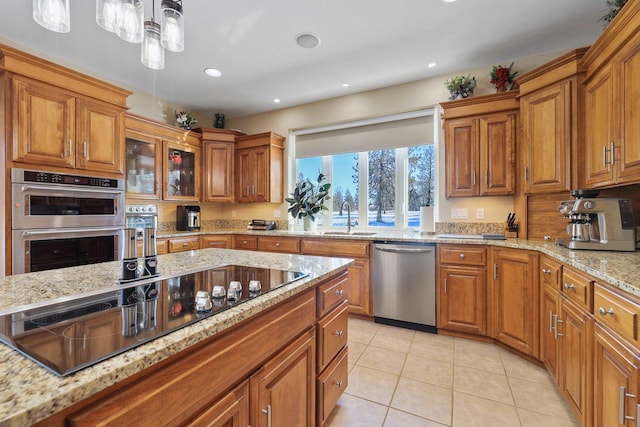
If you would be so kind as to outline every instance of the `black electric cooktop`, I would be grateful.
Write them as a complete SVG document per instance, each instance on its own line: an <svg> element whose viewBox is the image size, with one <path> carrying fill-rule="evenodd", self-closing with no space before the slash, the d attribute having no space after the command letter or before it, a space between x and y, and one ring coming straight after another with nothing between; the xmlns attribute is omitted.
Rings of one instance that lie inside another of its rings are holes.
<svg viewBox="0 0 640 427"><path fill-rule="evenodd" d="M115 355L225 310L308 275L300 272L232 265L222 267L204 270L151 282L145 280L144 284L131 283L119 290L75 300L25 310L0 316L0 340L60 376L64 376ZM212 297L214 286L223 286L227 292L231 281L239 281L243 287L234 300L225 293L223 297L211 298L211 305L205 309L196 303L197 291L206 291ZM252 279L260 281L261 291L249 291L249 283Z"/></svg>

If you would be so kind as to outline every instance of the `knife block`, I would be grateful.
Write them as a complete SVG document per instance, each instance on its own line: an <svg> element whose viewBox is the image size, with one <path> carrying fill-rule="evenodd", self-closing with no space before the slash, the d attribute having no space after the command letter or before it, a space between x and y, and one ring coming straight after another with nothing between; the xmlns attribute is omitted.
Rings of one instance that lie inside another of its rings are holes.
<svg viewBox="0 0 640 427"><path fill-rule="evenodd" d="M505 237L508 238L518 238L519 226L519 221L517 221L511 226L509 226L509 225L505 223L504 232Z"/></svg>

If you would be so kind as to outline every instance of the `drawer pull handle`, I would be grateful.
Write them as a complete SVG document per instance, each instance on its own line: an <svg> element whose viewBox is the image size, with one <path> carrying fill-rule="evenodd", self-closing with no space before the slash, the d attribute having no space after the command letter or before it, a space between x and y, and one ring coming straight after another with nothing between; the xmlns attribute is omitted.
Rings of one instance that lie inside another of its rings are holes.
<svg viewBox="0 0 640 427"><path fill-rule="evenodd" d="M336 381L335 385L339 388L342 388L344 384L342 380L338 380L340 381Z"/></svg>
<svg viewBox="0 0 640 427"><path fill-rule="evenodd" d="M275 247L280 247L281 245L281 243L280 242L276 242L275 245Z"/></svg>
<svg viewBox="0 0 640 427"><path fill-rule="evenodd" d="M564 283L564 289L569 290L573 290L575 289L575 285L573 283L569 284L568 283Z"/></svg>
<svg viewBox="0 0 640 427"><path fill-rule="evenodd" d="M549 275L551 274L551 270L549 269L545 269L543 268L542 270L543 274L549 274Z"/></svg>
<svg viewBox="0 0 640 427"><path fill-rule="evenodd" d="M599 309L599 313L604 316L605 316L608 314L612 316L613 318L614 314L614 310L612 307L608 310L607 311L604 307L600 307Z"/></svg>
<svg viewBox="0 0 640 427"><path fill-rule="evenodd" d="M344 331L340 330L336 330L338 331L335 331L335 336L338 337L342 337L344 335Z"/></svg>
<svg viewBox="0 0 640 427"><path fill-rule="evenodd" d="M191 245L188 243L183 243L183 247L187 247Z"/></svg>
<svg viewBox="0 0 640 427"><path fill-rule="evenodd" d="M464 253L460 253L459 256L462 260L463 259L465 258L465 254Z"/></svg>
<svg viewBox="0 0 640 427"><path fill-rule="evenodd" d="M626 420L635 420L637 419L626 415L626 398L636 399L636 395L630 394L626 392L626 386L620 386L619 401L619 423L624 426Z"/></svg>
<svg viewBox="0 0 640 427"><path fill-rule="evenodd" d="M242 243L244 245L246 245L248 242L245 240L243 240Z"/></svg>
<svg viewBox="0 0 640 427"><path fill-rule="evenodd" d="M343 289L340 289L336 290L336 295L338 296L342 296L344 294L344 290Z"/></svg>
<svg viewBox="0 0 640 427"><path fill-rule="evenodd" d="M266 409L262 409L261 411L262 413L267 415L267 425L268 427L272 427L272 406L269 404L268 404Z"/></svg>

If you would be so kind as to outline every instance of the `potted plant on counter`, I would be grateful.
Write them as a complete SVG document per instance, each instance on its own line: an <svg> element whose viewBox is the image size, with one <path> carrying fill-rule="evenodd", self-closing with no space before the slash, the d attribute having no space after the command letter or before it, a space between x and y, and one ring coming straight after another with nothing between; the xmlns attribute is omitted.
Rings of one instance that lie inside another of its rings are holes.
<svg viewBox="0 0 640 427"><path fill-rule="evenodd" d="M304 231L315 231L317 227L315 220L318 215L324 210L329 210L323 203L330 199L329 190L332 184L323 182L326 178L324 174L320 173L315 184L308 178L299 180L296 184L294 191L290 195L291 197L285 199L289 204L288 211L294 219L304 219Z"/></svg>

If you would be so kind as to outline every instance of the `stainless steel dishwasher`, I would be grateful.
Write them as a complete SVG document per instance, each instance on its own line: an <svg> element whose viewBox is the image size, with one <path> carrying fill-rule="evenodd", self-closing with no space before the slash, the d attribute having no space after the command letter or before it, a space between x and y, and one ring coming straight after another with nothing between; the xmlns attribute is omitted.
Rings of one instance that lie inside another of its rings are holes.
<svg viewBox="0 0 640 427"><path fill-rule="evenodd" d="M375 322L431 332L436 332L436 280L435 259L436 247L434 243L417 243L378 241L374 241L373 248L373 313Z"/></svg>

